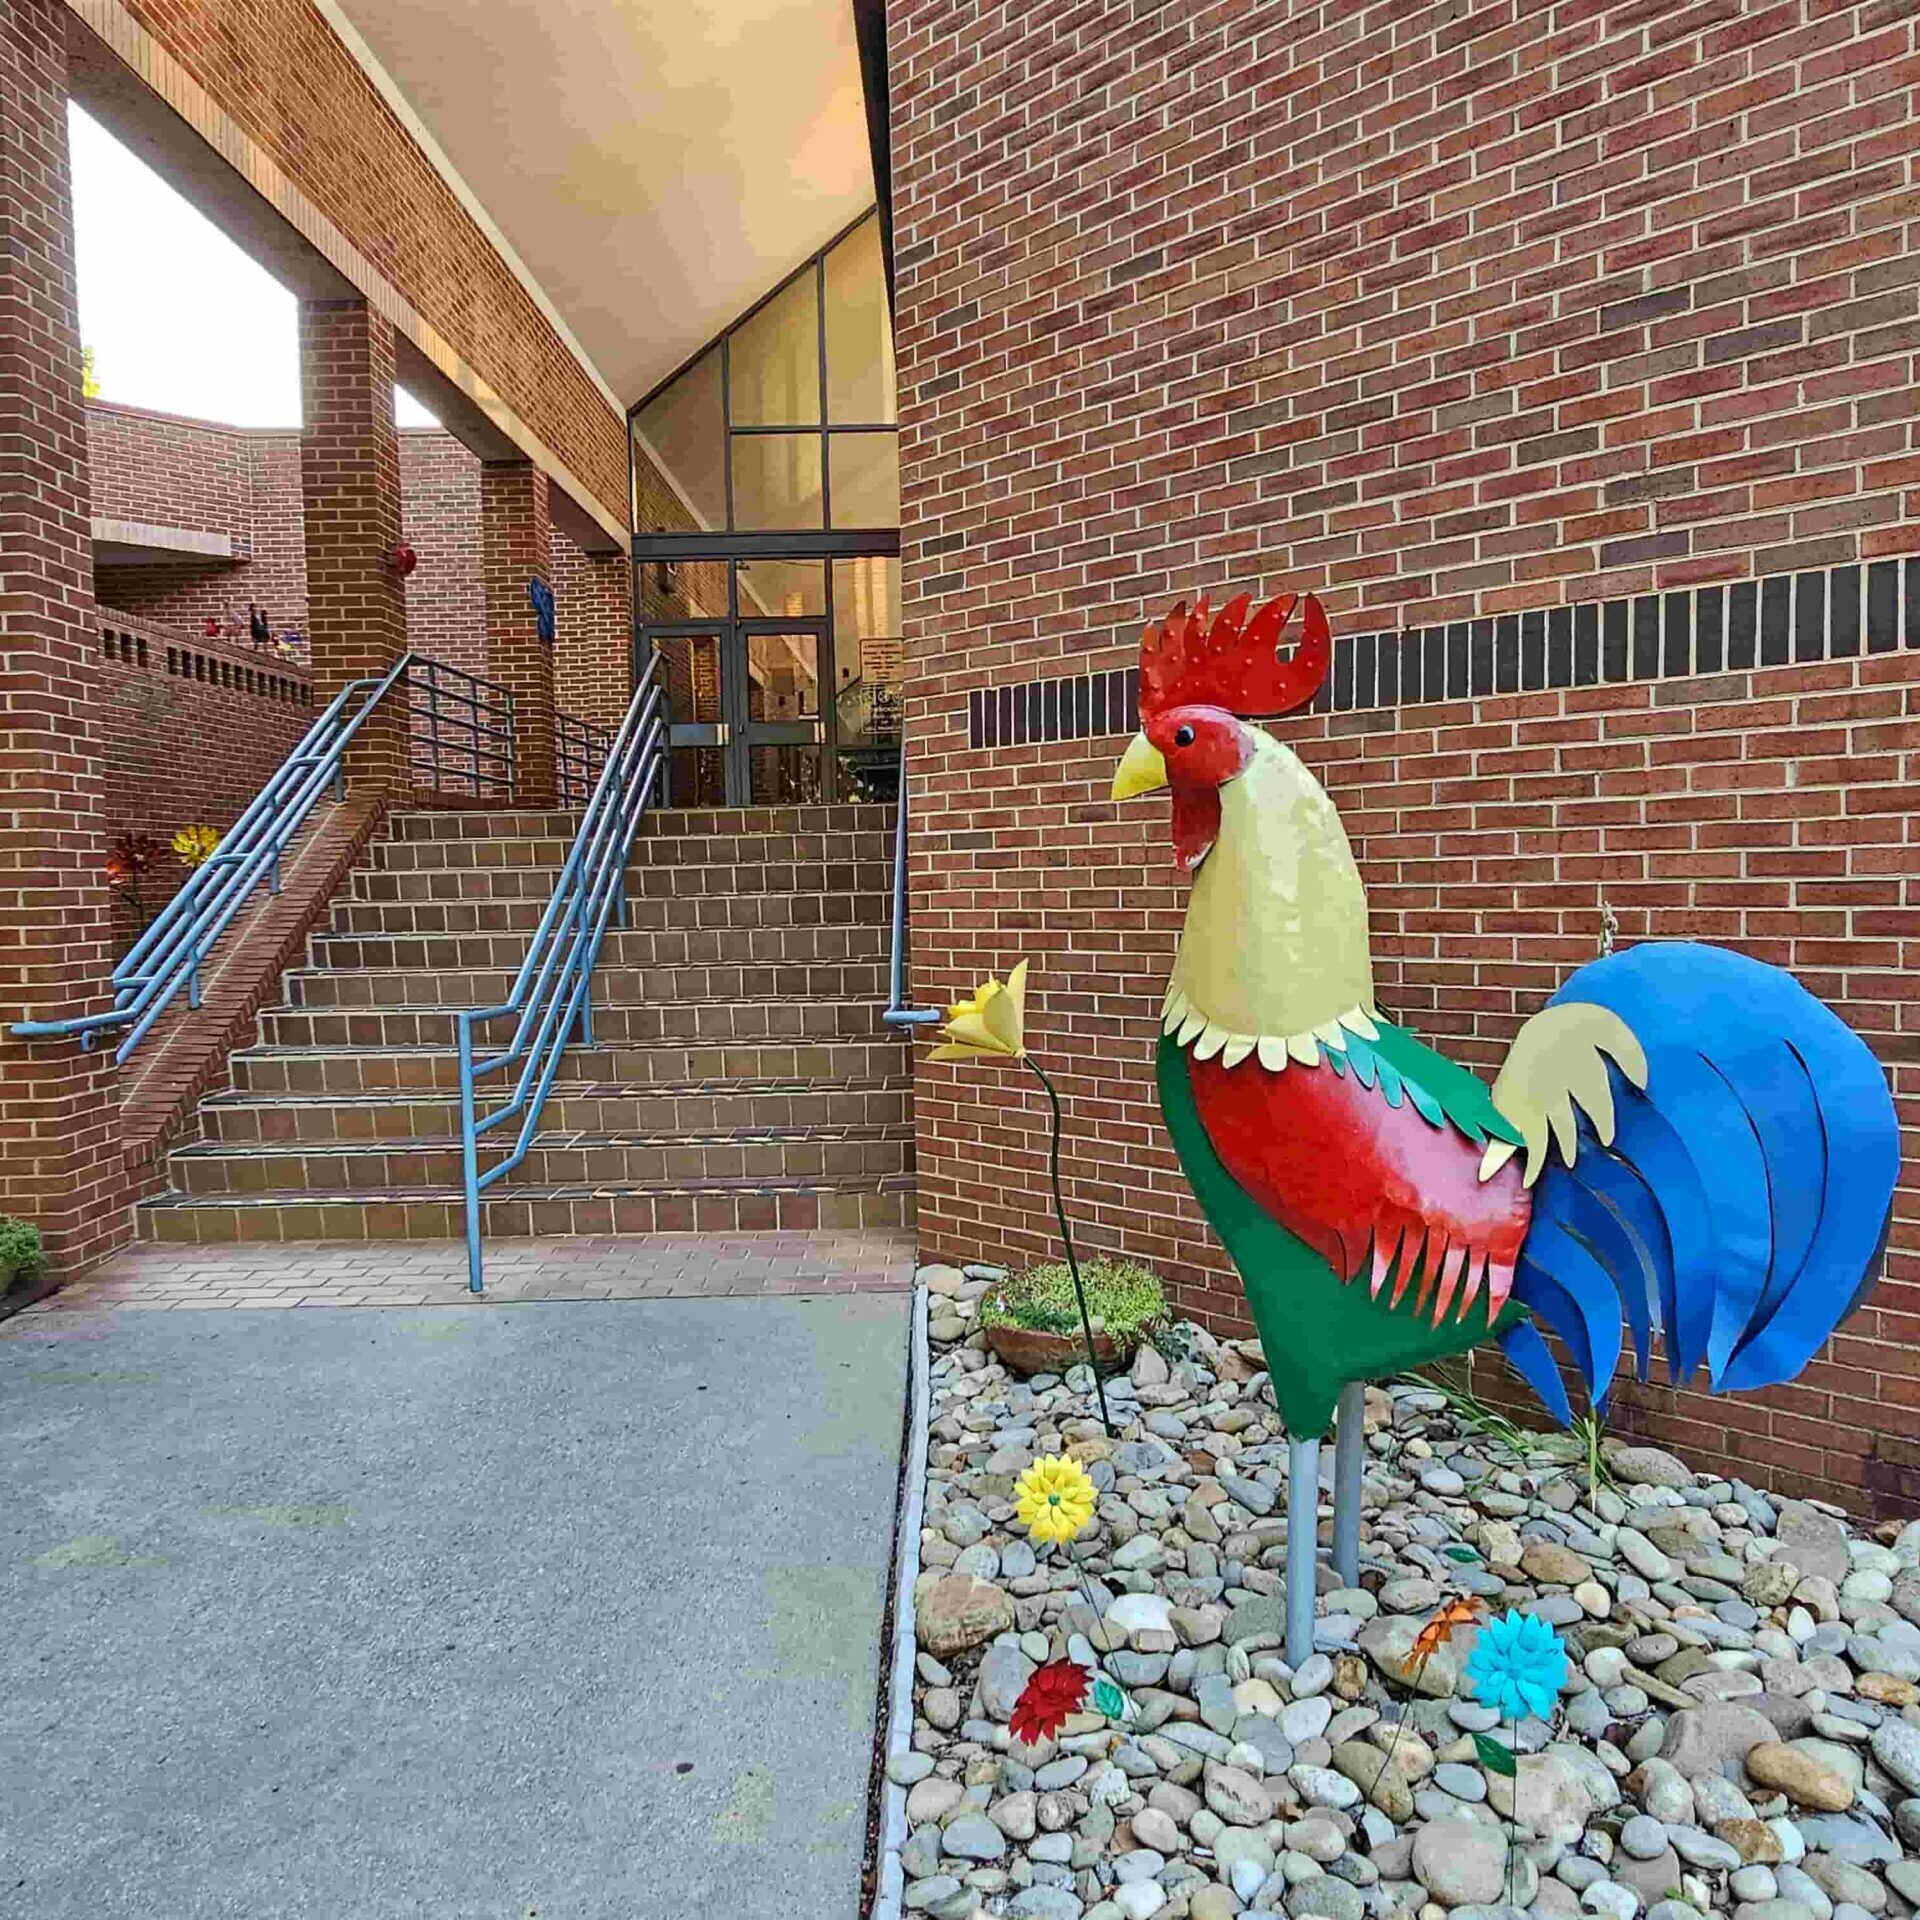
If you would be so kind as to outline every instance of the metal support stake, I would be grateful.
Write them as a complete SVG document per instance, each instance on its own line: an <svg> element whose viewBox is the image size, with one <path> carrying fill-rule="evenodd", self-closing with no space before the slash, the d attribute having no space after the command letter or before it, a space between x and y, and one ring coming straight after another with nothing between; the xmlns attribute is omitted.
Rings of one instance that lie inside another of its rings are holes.
<svg viewBox="0 0 1920 1920"><path fill-rule="evenodd" d="M280 849L276 847L271 858L269 876L270 895L278 896L282 890L281 877L281 856Z"/></svg>
<svg viewBox="0 0 1920 1920"><path fill-rule="evenodd" d="M1313 1652L1317 1534L1319 1439L1289 1437L1288 1533L1286 1563L1286 1659L1296 1670Z"/></svg>
<svg viewBox="0 0 1920 1920"><path fill-rule="evenodd" d="M470 1292L477 1295L483 1291L473 1067L472 1028L469 1012L461 1011L456 1017L460 1102L463 1184Z"/></svg>
<svg viewBox="0 0 1920 1920"><path fill-rule="evenodd" d="M1335 1450L1332 1564L1342 1584L1350 1588L1358 1585L1363 1472L1365 1456L1364 1427L1365 1385L1355 1380L1344 1387L1339 1400Z"/></svg>
<svg viewBox="0 0 1920 1920"><path fill-rule="evenodd" d="M190 949L192 955L188 975L188 1002L190 1010L198 1010L201 1005L200 965L204 956L196 938Z"/></svg>

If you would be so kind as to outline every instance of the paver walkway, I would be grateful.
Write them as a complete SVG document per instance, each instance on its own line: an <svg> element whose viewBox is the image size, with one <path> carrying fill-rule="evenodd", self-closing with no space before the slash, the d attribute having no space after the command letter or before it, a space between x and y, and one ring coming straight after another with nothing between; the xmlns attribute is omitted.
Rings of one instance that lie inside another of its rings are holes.
<svg viewBox="0 0 1920 1920"><path fill-rule="evenodd" d="M915 1262L912 1236L873 1230L495 1241L486 1245L485 1301L683 1298L859 1292L910 1289ZM139 1246L107 1261L27 1313L61 1313L112 1306L166 1308L469 1304L465 1245L452 1240L390 1243L336 1242Z"/></svg>
<svg viewBox="0 0 1920 1920"><path fill-rule="evenodd" d="M456 1249L388 1247L141 1253L0 1328L0 1446L10 1493L0 1512L1 1910L54 1920L455 1917L638 1920L693 1914L833 1920L856 1912L902 1417L910 1249L845 1234L666 1244L501 1243L489 1250L489 1296L469 1305ZM265 1312L234 1304L253 1292L334 1301L349 1284L396 1306ZM767 1299L665 1296L742 1290L752 1279Z"/></svg>

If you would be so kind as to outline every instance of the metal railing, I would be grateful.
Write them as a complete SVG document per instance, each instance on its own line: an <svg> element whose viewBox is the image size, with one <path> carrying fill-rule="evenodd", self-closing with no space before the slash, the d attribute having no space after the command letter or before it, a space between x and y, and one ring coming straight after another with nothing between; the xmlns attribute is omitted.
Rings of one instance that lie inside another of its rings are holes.
<svg viewBox="0 0 1920 1920"><path fill-rule="evenodd" d="M436 660L413 655L409 681L413 692L408 763L414 785L441 794L467 793L476 798L510 796L515 770L515 700L508 688Z"/></svg>
<svg viewBox="0 0 1920 1920"><path fill-rule="evenodd" d="M557 803L563 810L586 806L595 783L605 764L613 731L555 709L553 716L553 751Z"/></svg>
<svg viewBox="0 0 1920 1920"><path fill-rule="evenodd" d="M891 918L890 999L882 1020L889 1026L910 1027L937 1023L944 1017L939 1009L913 1007L905 999L905 974L908 914L907 846L908 842L908 796L906 735L903 723L900 740Z"/></svg>
<svg viewBox="0 0 1920 1920"><path fill-rule="evenodd" d="M238 913L264 881L271 895L280 892L280 858L322 795L331 789L336 799L345 794L345 752L357 734L415 663L409 654L383 676L355 680L337 694L208 857L140 935L109 977L115 1000L111 1011L59 1021L22 1021L9 1030L21 1038L78 1037L83 1050L92 1050L103 1033L125 1026L127 1031L114 1050L116 1063L124 1063L168 1007L185 991L189 1009L201 1005L201 968Z"/></svg>
<svg viewBox="0 0 1920 1920"><path fill-rule="evenodd" d="M576 1034L581 1045L592 1044L591 979L609 923L625 924L625 871L639 818L661 777L665 753L665 713L655 656L648 663L613 741L553 893L506 999L497 1006L461 1011L456 1015L465 1224L471 1292L482 1291L480 1195L520 1163L528 1151L564 1051ZM476 1083L519 1064L512 1095L482 1118L476 1115ZM517 1016L512 1036L504 1050L482 1059L475 1056L474 1031L480 1024ZM519 1117L512 1148L482 1174L478 1162L479 1137Z"/></svg>

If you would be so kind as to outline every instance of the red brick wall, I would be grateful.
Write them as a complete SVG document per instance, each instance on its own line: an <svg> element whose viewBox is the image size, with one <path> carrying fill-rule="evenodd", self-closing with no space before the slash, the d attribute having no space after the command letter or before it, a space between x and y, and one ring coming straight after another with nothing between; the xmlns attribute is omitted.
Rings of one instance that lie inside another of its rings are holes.
<svg viewBox="0 0 1920 1920"><path fill-rule="evenodd" d="M87 406L96 514L161 525L229 533L241 558L231 563L112 567L98 575L102 602L138 618L168 621L196 631L206 616L243 621L250 601L267 610L276 634L306 629L306 587L298 431L241 429L95 402ZM486 674L486 612L480 556L480 462L453 436L436 428L411 428L398 432L403 533L420 560L404 587L409 647L469 672ZM629 668L629 564L624 556L587 556L556 528L553 543L559 640L556 663L561 709L607 726L617 722L626 705Z"/></svg>
<svg viewBox="0 0 1920 1920"><path fill-rule="evenodd" d="M301 530L298 430L245 429L95 401L87 407L94 515L230 536L235 560L106 567L98 573L97 590L102 602L136 616L197 629L208 616L245 627L250 602L265 610L275 634L304 633L306 617L305 564Z"/></svg>
<svg viewBox="0 0 1920 1920"><path fill-rule="evenodd" d="M274 158L287 175L624 524L628 481L623 422L308 0L128 0L128 11Z"/></svg>
<svg viewBox="0 0 1920 1920"><path fill-rule="evenodd" d="M437 430L409 429L399 435L403 529L419 557L418 569L405 581L408 645L412 649L472 673L486 674L486 609L480 572L479 462L454 436ZM297 491L292 504L296 515L299 507Z"/></svg>
<svg viewBox="0 0 1920 1920"><path fill-rule="evenodd" d="M1131 660L1143 619L1193 591L1316 586L1347 634L1603 599L1920 550L1912 437L1920 275L1909 245L1919 70L1912 22L1886 6L1414 5L1368 11L1305 4L1029 7L903 0L890 11L917 991L928 1000L1031 954L1034 1038L1070 1084L1068 1178L1091 1245L1125 1246L1162 1264L1188 1306L1231 1320L1237 1295L1167 1156L1148 1073L1153 1021L1182 910L1159 813L1116 815L1102 797L1120 743L973 749L964 710L972 689ZM1910 654L1754 673L1750 687L1638 682L1287 722L1347 813L1372 885L1383 999L1484 1068L1560 975L1594 950L1602 888L1629 935L1717 937L1793 966L1867 1036L1891 1071L1910 1128L1920 1087L1914 959L1916 661ZM1798 1386L1733 1402L1648 1402L1635 1419L1753 1473L1896 1510L1920 1494L1920 1201L1910 1160L1882 1295ZM922 1236L936 1253L1025 1257L1051 1246L1039 1099L1000 1074L922 1067L917 1084Z"/></svg>
<svg viewBox="0 0 1920 1920"><path fill-rule="evenodd" d="M233 823L314 720L310 675L302 665L260 657L247 645L144 622L107 609L100 614L96 722L104 743L103 832L110 842L131 832L160 842L156 868L141 882L141 900L148 919L176 890L186 873L166 843L181 826L207 824L223 830ZM132 901L124 892L115 896L115 950L123 949L138 927Z"/></svg>

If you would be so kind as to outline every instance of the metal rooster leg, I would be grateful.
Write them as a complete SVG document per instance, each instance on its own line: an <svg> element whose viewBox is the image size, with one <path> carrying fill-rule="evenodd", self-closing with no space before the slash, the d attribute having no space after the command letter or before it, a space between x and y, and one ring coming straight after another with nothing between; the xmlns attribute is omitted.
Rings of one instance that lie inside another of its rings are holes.
<svg viewBox="0 0 1920 1920"><path fill-rule="evenodd" d="M1316 1585L1319 1439L1290 1437L1286 1582L1286 1660L1295 1670L1312 1655Z"/></svg>
<svg viewBox="0 0 1920 1920"><path fill-rule="evenodd" d="M1313 1653L1316 1587L1320 1440L1289 1437L1289 1469L1286 1583L1286 1660L1296 1668ZM1332 1565L1342 1586L1357 1586L1359 1575L1359 1543L1364 1457L1364 1383L1352 1382L1340 1394L1335 1444Z"/></svg>

